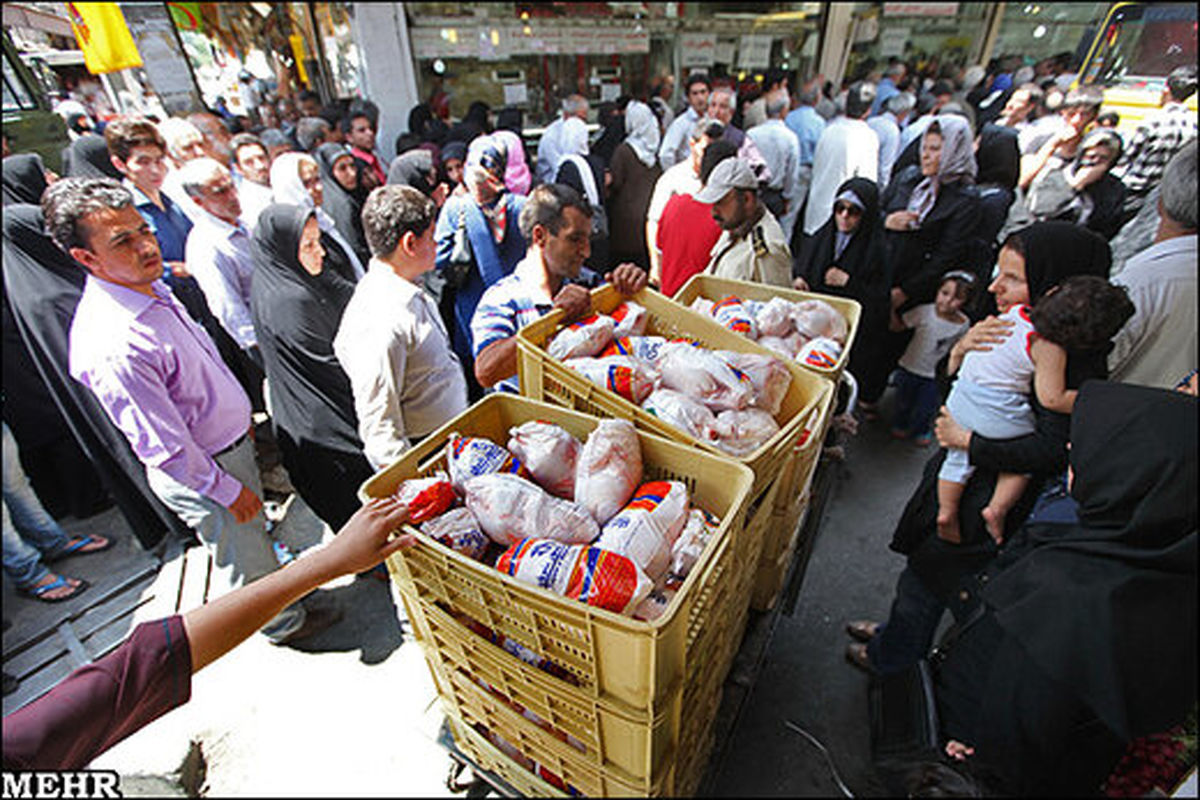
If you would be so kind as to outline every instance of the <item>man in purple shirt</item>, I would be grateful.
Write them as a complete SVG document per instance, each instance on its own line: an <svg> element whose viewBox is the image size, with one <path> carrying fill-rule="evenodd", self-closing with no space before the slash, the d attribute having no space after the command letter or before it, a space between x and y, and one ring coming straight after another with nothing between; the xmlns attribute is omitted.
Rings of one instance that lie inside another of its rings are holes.
<svg viewBox="0 0 1200 800"><path fill-rule="evenodd" d="M214 552L216 566L233 587L258 579L278 568L261 512L261 487L251 440L250 402L203 329L194 322L162 281L163 258L149 225L137 211L131 193L113 180L65 180L44 198L44 213L51 237L89 272L71 328L69 346L70 373L94 394L147 469L147 481L156 495L185 521ZM331 610L310 611L294 602L262 629L276 643L294 642L336 621Z"/></svg>

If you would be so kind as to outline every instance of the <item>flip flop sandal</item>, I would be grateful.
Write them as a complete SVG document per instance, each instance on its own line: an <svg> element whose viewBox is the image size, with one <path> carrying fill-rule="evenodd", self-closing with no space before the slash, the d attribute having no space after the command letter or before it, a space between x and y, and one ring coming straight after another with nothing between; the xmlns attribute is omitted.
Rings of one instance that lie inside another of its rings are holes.
<svg viewBox="0 0 1200 800"><path fill-rule="evenodd" d="M86 533L81 537L77 537L62 549L43 559L45 563L53 563L75 554L84 555L97 553L110 549L115 543L115 539L107 537L107 542L104 546L86 550L82 549L99 540Z"/></svg>
<svg viewBox="0 0 1200 800"><path fill-rule="evenodd" d="M85 580L81 579L69 594L58 597L45 597L46 593L61 588L71 586L63 575L56 575L55 580L46 585L34 587L19 587L18 591L30 598L44 602L53 603L62 602L75 598L91 585Z"/></svg>

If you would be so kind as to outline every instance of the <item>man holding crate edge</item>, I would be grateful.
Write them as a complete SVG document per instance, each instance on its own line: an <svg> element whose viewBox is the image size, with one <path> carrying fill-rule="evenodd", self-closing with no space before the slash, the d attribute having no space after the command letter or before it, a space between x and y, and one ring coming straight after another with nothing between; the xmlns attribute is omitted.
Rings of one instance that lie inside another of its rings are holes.
<svg viewBox="0 0 1200 800"><path fill-rule="evenodd" d="M510 275L487 289L481 298L471 323L476 377L484 388L518 392L516 331L556 308L563 308L567 323L591 314L591 296L584 287L572 282L579 278L585 261L590 256L591 208L588 202L572 188L556 184L544 184L531 193L520 215L520 229L528 244L527 254ZM646 273L634 264L624 263L605 276L622 295L631 296L646 286Z"/></svg>

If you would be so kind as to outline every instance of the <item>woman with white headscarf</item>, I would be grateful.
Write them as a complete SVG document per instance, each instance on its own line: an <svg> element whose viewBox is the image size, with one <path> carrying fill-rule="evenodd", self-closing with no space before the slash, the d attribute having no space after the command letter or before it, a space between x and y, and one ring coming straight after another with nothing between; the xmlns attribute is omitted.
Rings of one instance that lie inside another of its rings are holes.
<svg viewBox="0 0 1200 800"><path fill-rule="evenodd" d="M353 283L358 281L364 273L363 265L348 240L338 228L334 220L322 207L324 192L319 165L313 157L305 153L287 152L278 156L271 165L270 180L274 202L288 204L313 209L321 232L320 243L326 253L325 264Z"/></svg>
<svg viewBox="0 0 1200 800"><path fill-rule="evenodd" d="M625 112L626 139L616 148L610 167L612 180L609 189L608 204L611 256L613 264L632 262L645 269L649 270L649 258L645 236L645 223L653 190L661 172L656 156L660 140L660 133L656 117L650 107L638 101L630 101Z"/></svg>
<svg viewBox="0 0 1200 800"><path fill-rule="evenodd" d="M564 121L560 141L560 150L554 170L555 182L573 188L585 198L593 209L591 245L591 253L585 264L591 269L602 274L606 272L610 263L609 228L604 202L604 169L602 159L590 153L586 125L575 117Z"/></svg>

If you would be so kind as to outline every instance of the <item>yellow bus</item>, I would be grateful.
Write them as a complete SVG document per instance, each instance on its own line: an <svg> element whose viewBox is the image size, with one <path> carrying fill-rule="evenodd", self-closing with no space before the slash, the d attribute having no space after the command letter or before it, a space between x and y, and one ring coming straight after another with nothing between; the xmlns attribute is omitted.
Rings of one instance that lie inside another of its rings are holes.
<svg viewBox="0 0 1200 800"><path fill-rule="evenodd" d="M1103 111L1115 111L1120 115L1119 130L1130 136L1145 118L1160 106L1167 75L1177 67L1197 64L1197 6L1193 3L1150 3L1121 2L1113 4L1095 37L1081 67L1076 84L1101 86L1104 90ZM1197 112L1197 97L1194 93L1187 101L1188 108Z"/></svg>

